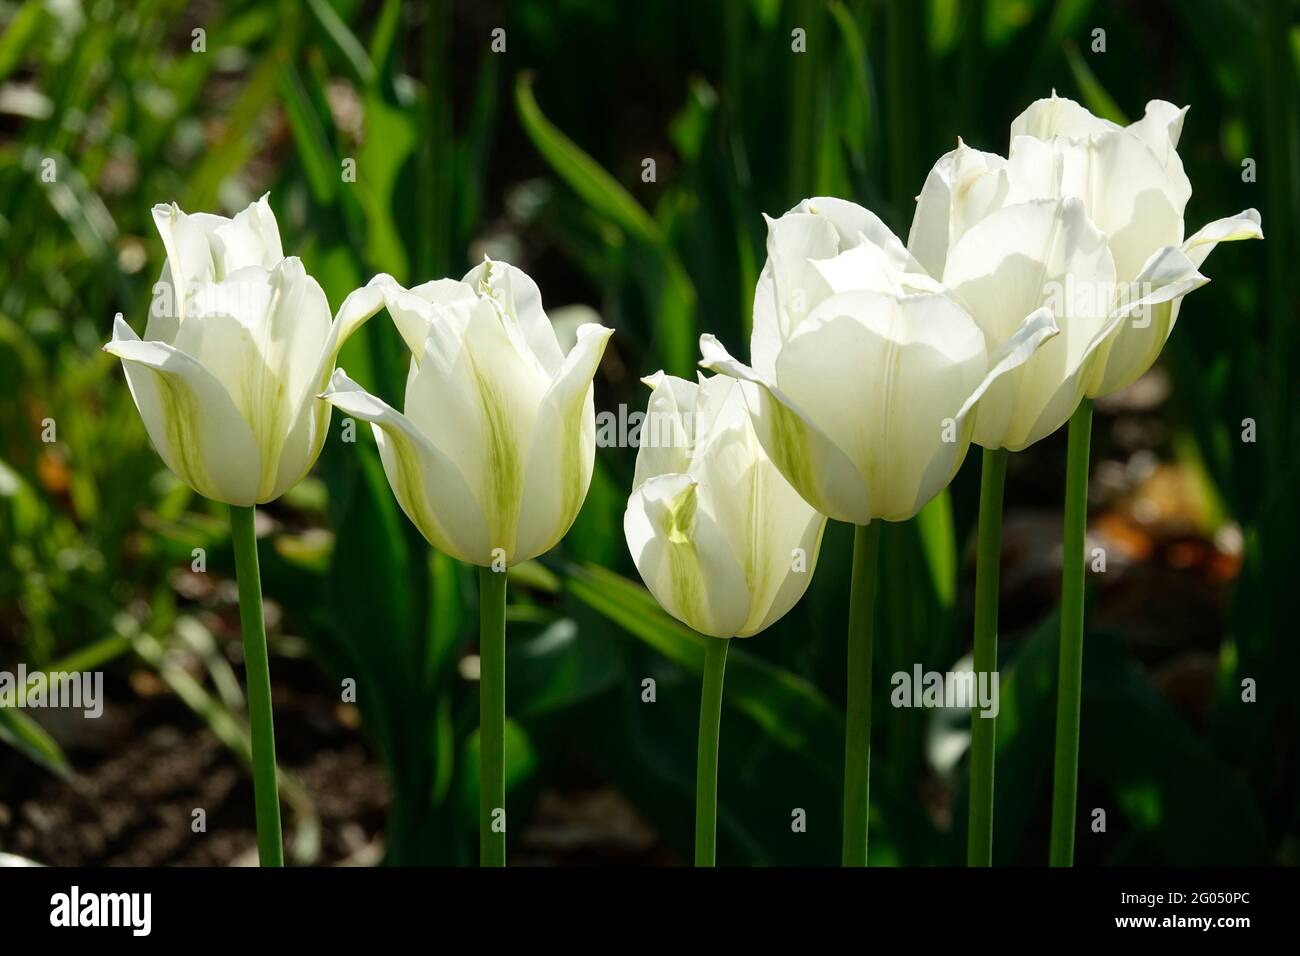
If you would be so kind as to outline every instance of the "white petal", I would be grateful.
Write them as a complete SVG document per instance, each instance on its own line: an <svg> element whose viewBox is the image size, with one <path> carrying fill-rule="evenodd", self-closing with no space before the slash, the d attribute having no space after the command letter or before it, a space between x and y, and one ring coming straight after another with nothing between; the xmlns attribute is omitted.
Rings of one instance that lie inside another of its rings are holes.
<svg viewBox="0 0 1300 956"><path fill-rule="evenodd" d="M744 393L756 433L774 464L810 505L833 518L858 523L870 521L871 505L866 485L850 457L772 381L762 378L752 369L732 358L713 335L701 335L701 366L747 382Z"/></svg>
<svg viewBox="0 0 1300 956"><path fill-rule="evenodd" d="M1067 419L1083 393L1082 368L1102 340L1110 319L1115 286L1114 264L1105 237L1088 220L1079 199L1030 201L997 210L971 229L951 251L944 280L979 325L992 350L1013 334L1023 318L1047 305L1061 331L1013 373L1000 378L981 399L973 440L984 447L1020 449L1052 432Z"/></svg>
<svg viewBox="0 0 1300 956"><path fill-rule="evenodd" d="M476 500L457 465L430 442L409 419L363 389L340 369L335 372L323 399L347 414L371 423L388 480L403 511L433 547L463 561L482 566L490 566L493 560L487 526Z"/></svg>
<svg viewBox="0 0 1300 956"><path fill-rule="evenodd" d="M952 448L944 439L962 402L984 374L988 363L982 334L968 314L949 298L940 295L890 296L867 292L840 294L823 302L796 332L777 361L777 382L783 393L845 453L865 483L870 512L852 516L859 525L869 519L905 520L948 482L933 488L922 485L932 460ZM967 446L970 436L960 433L958 445Z"/></svg>
<svg viewBox="0 0 1300 956"><path fill-rule="evenodd" d="M701 509L710 514L731 544L732 553L742 568L749 597L748 616L736 636L749 636L765 628L789 610L806 589L814 570L824 517L812 509L785 480L763 451L750 419L743 392L747 384L726 376L716 376L706 381L707 403L713 405L706 431L699 435L689 475L697 481ZM802 549L799 571L793 570L796 549Z"/></svg>
<svg viewBox="0 0 1300 956"><path fill-rule="evenodd" d="M1170 179L1161 163L1139 138L1120 129L1079 140L1058 139L1046 146L1024 138L1015 140L1009 162L1014 199L1072 197L1081 199L1090 220L1108 236L1119 282L1128 282L1135 278L1150 255L1162 246L1181 243L1183 236L1183 209L1187 198Z"/></svg>
<svg viewBox="0 0 1300 956"><path fill-rule="evenodd" d="M330 334L330 312L324 293L296 258L283 259L269 271L257 265L238 270L222 282L206 285L193 302L193 312L182 324L175 339L177 348L193 356L223 383L258 441L263 466L258 500L269 501L288 486L280 487L281 455L303 405L319 388L316 374ZM296 447L287 471L298 478L313 462L303 460L308 449Z"/></svg>
<svg viewBox="0 0 1300 956"><path fill-rule="evenodd" d="M266 194L231 219L215 216L210 238L213 257L219 280L248 265L271 268L284 258L277 224Z"/></svg>
<svg viewBox="0 0 1300 956"><path fill-rule="evenodd" d="M517 324L530 352L538 361L548 376L555 377L564 359L551 323L543 310L540 292L535 282L522 270L507 263L487 259L465 275L463 281L472 288L495 299Z"/></svg>
<svg viewBox="0 0 1300 956"><path fill-rule="evenodd" d="M1133 284L1133 290L1121 313L1124 320L1108 342L1088 394L1095 397L1108 395L1130 384L1155 363L1176 322L1182 296L1209 281L1198 269L1219 242L1262 238L1260 215L1255 209L1249 209L1237 215L1212 222L1177 247L1164 247L1152 255Z"/></svg>
<svg viewBox="0 0 1300 956"><path fill-rule="evenodd" d="M183 321L188 311L188 299L192 289L205 282L212 281L216 276L208 233L181 210L175 203L155 205L152 209L152 217L167 254L159 281L170 285L172 298L171 308L163 310L165 314ZM148 330L152 339L155 331ZM159 332L158 341L164 337Z"/></svg>
<svg viewBox="0 0 1300 956"><path fill-rule="evenodd" d="M511 562L514 558L526 462L539 409L551 385L530 355L520 352L520 341L505 326L510 321L489 298L479 299L461 336L443 321L436 321L425 343L425 352L418 371L407 383L405 413L439 450L458 463L487 520L493 548L502 548Z"/></svg>
<svg viewBox="0 0 1300 956"><path fill-rule="evenodd" d="M1174 193L1182 197L1181 201L1184 206L1192 191L1176 148L1188 108L1180 108L1163 100L1152 100L1147 103L1144 117L1127 127L1127 132L1138 137L1151 151L1164 168Z"/></svg>
<svg viewBox="0 0 1300 956"><path fill-rule="evenodd" d="M532 435L526 466L514 561L528 560L552 548L569 529L584 502L594 466L595 436L592 380L613 330L591 323L579 328L576 342L542 400Z"/></svg>
<svg viewBox="0 0 1300 956"><path fill-rule="evenodd" d="M822 196L804 200L796 209L800 212L824 217L835 228L839 251L864 240L882 251L892 263L896 272L919 272L916 262L896 235L871 211L855 203L840 199ZM826 255L810 254L809 258L826 258Z"/></svg>
<svg viewBox="0 0 1300 956"><path fill-rule="evenodd" d="M977 222L1006 203L1010 186L1004 158L996 154L978 151L959 143L958 148L941 157L929 173L918 198L907 249L925 271L936 279L942 278L949 249Z"/></svg>
<svg viewBox="0 0 1300 956"><path fill-rule="evenodd" d="M698 505L696 484L688 475L665 475L652 478L632 492L624 518L625 536L635 564L647 587L668 613L699 632L716 637L729 637L741 632L749 615L749 596L743 571L713 517Z"/></svg>
<svg viewBox="0 0 1300 956"><path fill-rule="evenodd" d="M697 384L674 376L668 376L661 371L642 380L652 388L640 433L632 486L637 487L650 478L663 474L686 473L689 468L695 437Z"/></svg>
<svg viewBox="0 0 1300 956"><path fill-rule="evenodd" d="M1068 98L1058 97L1054 91L1051 97L1037 100L1022 112L1011 124L1010 138L1013 143L1018 136L1026 136L1045 141L1057 136L1082 138L1096 134L1120 129L1116 124L1098 117L1076 102Z"/></svg>
<svg viewBox="0 0 1300 956"><path fill-rule="evenodd" d="M221 383L191 357L164 343L141 341L119 315L115 321L113 339L103 349L122 360L128 384L147 431L160 456L175 475L206 498L243 507L256 503L261 466L258 448L251 430Z"/></svg>

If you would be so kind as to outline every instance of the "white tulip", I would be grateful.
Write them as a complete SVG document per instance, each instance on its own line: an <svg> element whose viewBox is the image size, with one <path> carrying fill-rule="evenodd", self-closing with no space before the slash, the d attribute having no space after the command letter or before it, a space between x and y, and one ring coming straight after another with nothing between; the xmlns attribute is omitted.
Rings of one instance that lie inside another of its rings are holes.
<svg viewBox="0 0 1300 956"><path fill-rule="evenodd" d="M1208 281L1198 270L1218 242L1262 237L1261 218L1254 208L1211 223L1184 239L1184 209L1192 191L1176 149L1187 110L1157 99L1148 103L1144 117L1125 128L1096 117L1078 104L1054 95L1034 103L1011 124L1011 153L1007 164L1013 191L1023 197L1077 197L1091 221L1105 236L1115 263L1120 321L1105 344L1086 393L1091 397L1107 395L1133 382L1154 363L1174 326L1183 295Z"/></svg>
<svg viewBox="0 0 1300 956"><path fill-rule="evenodd" d="M524 272L507 264L487 261L460 280L437 280L407 290L385 275L373 280L412 354L403 414L366 392L339 369L322 397L348 414L371 423L389 482L404 512L436 549L478 566L512 565L548 551L567 533L585 498L594 466L595 430L592 380L612 330L588 322L577 329L575 345L565 354L542 307L537 286Z"/></svg>
<svg viewBox="0 0 1300 956"><path fill-rule="evenodd" d="M669 613L698 632L716 637L746 637L760 632L785 615L806 591L814 570L826 519L809 506L781 475L765 453L750 420L740 382L724 376L701 377L698 384L659 373L644 380L652 388L635 467L634 487L624 518L625 536L637 568L650 591Z"/></svg>
<svg viewBox="0 0 1300 956"><path fill-rule="evenodd" d="M206 214L186 215L174 205L154 207L154 218L167 252L143 341L118 314L106 351L122 360L130 390L155 448L175 475L203 496L233 505L246 506L276 499L305 476L316 461L328 428L330 409L315 396L326 385L340 349L351 333L384 305L382 295L375 288L358 289L347 298L332 324L325 294L296 258L283 258L275 220L264 197L232 219Z"/></svg>
<svg viewBox="0 0 1300 956"><path fill-rule="evenodd" d="M1021 365L1057 331L1048 307L1017 315L1015 330L993 349L968 311L941 286L875 215L857 205L837 199L814 198L769 223L768 259L756 287L750 368L732 358L711 334L701 337L702 365L752 384L745 390L758 436L777 467L812 506L831 517L863 525L876 518L898 521L911 517L950 482L963 461L975 426L975 405L990 388Z"/></svg>
<svg viewBox="0 0 1300 956"><path fill-rule="evenodd" d="M928 176L918 200L908 250L961 303L993 346L1010 339L1025 316L1046 307L1062 333L1043 345L1026 362L991 386L981 399L975 417L973 441L984 447L1020 450L1060 428L1079 403L1108 338L1119 323L1119 313L1111 314L1116 283L1115 266L1104 235L1090 222L1080 199L1020 199L1004 158L959 144L957 149L940 158Z"/></svg>
<svg viewBox="0 0 1300 956"><path fill-rule="evenodd" d="M1217 241L1259 236L1259 218L1254 209L1215 223L1183 243L1182 212L1191 191L1175 147L1186 110L1152 100L1143 119L1126 128L1097 118L1077 103L1054 96L1032 106L1012 124L1013 147L1010 159L959 145L935 164L918 198L908 251L964 305L992 344L1007 340L1023 314L1047 306L1062 332L1013 373L992 387L979 404L973 440L984 447L1020 450L1060 428L1083 397L1107 394L1131 382L1153 363L1170 332L1183 295L1208 281L1197 269Z"/></svg>

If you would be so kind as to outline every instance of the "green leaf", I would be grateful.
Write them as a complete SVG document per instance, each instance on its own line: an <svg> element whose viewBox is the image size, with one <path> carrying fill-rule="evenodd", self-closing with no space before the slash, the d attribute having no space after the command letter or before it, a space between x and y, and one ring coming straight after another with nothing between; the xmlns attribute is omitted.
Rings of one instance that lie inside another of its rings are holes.
<svg viewBox="0 0 1300 956"><path fill-rule="evenodd" d="M72 771L59 745L42 727L20 710L10 707L0 707L0 740L10 745L39 765L63 779L70 778Z"/></svg>

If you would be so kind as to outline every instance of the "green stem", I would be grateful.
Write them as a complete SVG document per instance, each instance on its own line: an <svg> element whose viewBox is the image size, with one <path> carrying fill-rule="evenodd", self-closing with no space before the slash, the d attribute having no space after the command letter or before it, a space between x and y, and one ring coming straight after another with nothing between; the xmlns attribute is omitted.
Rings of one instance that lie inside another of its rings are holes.
<svg viewBox="0 0 1300 956"><path fill-rule="evenodd" d="M695 843L695 867L711 867L715 866L718 750L721 709L725 665L730 639L707 637L701 701L697 755Z"/></svg>
<svg viewBox="0 0 1300 956"><path fill-rule="evenodd" d="M1084 557L1092 400L1085 398L1070 420L1068 436L1061 600L1061 625L1054 780L1050 851L1050 863L1054 866L1071 866L1073 859L1077 789L1084 613Z"/></svg>
<svg viewBox="0 0 1300 956"><path fill-rule="evenodd" d="M875 596L880 533L880 522L855 527L848 630L847 691L842 864L846 866L865 866L867 861L867 837L869 810L869 771L871 736L872 650Z"/></svg>
<svg viewBox="0 0 1300 956"><path fill-rule="evenodd" d="M229 510L235 559L245 660L245 674L251 732L256 825L259 860L262 866L284 866L284 861L275 752L272 700L257 548L254 528L255 506L231 506Z"/></svg>
<svg viewBox="0 0 1300 956"><path fill-rule="evenodd" d="M479 567L480 634L479 645L480 669L480 865L484 867L504 867L506 858L504 744L505 710L505 638L506 574L487 567Z"/></svg>
<svg viewBox="0 0 1300 956"><path fill-rule="evenodd" d="M996 680L998 657L998 618L1000 547L1004 484L1009 453L1004 449L985 449L983 453L978 528L974 625L974 671L978 682L984 674L990 675L983 680ZM993 816L996 724L995 716L982 714L978 708L972 708L970 775L970 793L967 860L969 866L990 866L992 861Z"/></svg>

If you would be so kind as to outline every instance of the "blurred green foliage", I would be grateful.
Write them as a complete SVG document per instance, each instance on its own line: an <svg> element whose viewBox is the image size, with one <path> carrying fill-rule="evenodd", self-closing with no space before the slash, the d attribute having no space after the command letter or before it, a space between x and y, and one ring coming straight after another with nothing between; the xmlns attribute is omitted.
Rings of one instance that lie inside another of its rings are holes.
<svg viewBox="0 0 1300 956"><path fill-rule="evenodd" d="M1111 809L1115 838L1081 843L1080 860L1115 862L1295 862L1300 821L1300 709L1283 681L1300 670L1294 631L1299 530L1291 497L1300 438L1291 373L1297 358L1297 5L1289 0L857 2L809 0L619 3L590 0L134 2L0 2L0 481L0 658L46 667L91 651L95 666L126 654L161 668L186 607L169 582L198 546L209 549L211 571L233 573L221 513L171 480L149 446L115 361L97 351L119 310L139 329L163 255L148 216L155 201L229 213L269 189L288 251L301 256L334 305L378 270L409 283L464 271L485 253L518 262L539 280L548 308L584 301L618 331L597 381L598 408L645 407L639 377L659 368L690 375L699 331L712 331L743 354L765 233L760 213L779 214L807 195L836 194L867 204L904 236L924 173L956 141L1005 152L1009 120L1053 87L1112 119L1136 116L1153 96L1193 105L1180 150L1194 186L1188 230L1251 205L1262 209L1267 243L1222 246L1165 353L1174 378L1174 448L1244 531L1245 553L1208 733L1193 727L1154 691L1118 637L1091 632L1086 650L1082 780ZM276 528L262 544L266 593L334 677L355 677L365 727L394 787L387 855L391 863L472 861L474 841L476 689L462 671L477 621L473 575L427 548L393 501L370 439L343 446L335 432L314 480L267 509ZM628 796L674 847L688 848L701 646L637 585L620 530L634 450L601 448L587 506L557 554L512 572L507 703L512 820L522 820L553 773L576 755ZM734 651L727 679L720 780L720 861L824 864L837 860L848 531L831 527L810 594L784 622ZM913 523L885 528L877 670L947 669L969 646L958 559L973 524L977 463ZM964 843L963 768L936 768L928 749L944 718L889 706L880 692L873 782L872 863L958 863ZM1055 671L1055 619L1049 616L1020 640L1005 641L1003 718L999 724L996 860L1044 860ZM378 320L347 346L341 365L392 402L405 379L401 341ZM172 686L238 750L242 720L213 663L207 690ZM0 736L61 773L59 748L22 714L0 710ZM1241 677L1259 681L1259 703L1239 704ZM1245 417L1259 422L1256 445L1236 440ZM807 810L808 832L791 833L792 808ZM657 703L641 703L643 678L657 679ZM1258 160L1258 182L1242 182L1243 159ZM1106 30L1106 53L1091 52L1095 28ZM505 52L491 51L495 28L505 28Z"/></svg>

